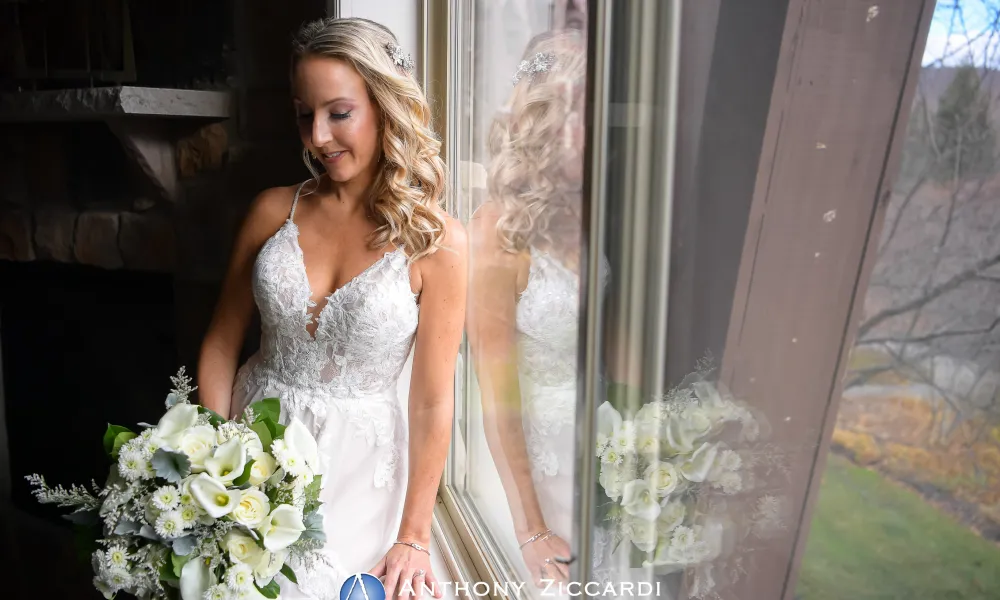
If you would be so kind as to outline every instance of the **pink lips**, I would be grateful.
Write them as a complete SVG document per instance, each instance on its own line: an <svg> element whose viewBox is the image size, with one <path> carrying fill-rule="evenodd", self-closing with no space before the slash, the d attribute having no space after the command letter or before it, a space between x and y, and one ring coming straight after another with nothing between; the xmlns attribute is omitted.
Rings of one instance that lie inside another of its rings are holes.
<svg viewBox="0 0 1000 600"><path fill-rule="evenodd" d="M331 164L335 163L341 159L346 153L345 151L341 151L330 155L324 154L320 154L320 158L324 163Z"/></svg>

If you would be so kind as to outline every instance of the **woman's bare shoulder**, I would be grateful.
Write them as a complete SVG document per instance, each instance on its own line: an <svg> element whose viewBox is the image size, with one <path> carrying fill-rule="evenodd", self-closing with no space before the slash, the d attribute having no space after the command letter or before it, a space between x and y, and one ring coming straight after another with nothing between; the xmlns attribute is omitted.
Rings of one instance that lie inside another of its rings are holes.
<svg viewBox="0 0 1000 600"><path fill-rule="evenodd" d="M300 184L295 185L274 187L266 189L259 193L250 204L243 222L241 237L250 243L258 245L274 234L289 218L295 193Z"/></svg>

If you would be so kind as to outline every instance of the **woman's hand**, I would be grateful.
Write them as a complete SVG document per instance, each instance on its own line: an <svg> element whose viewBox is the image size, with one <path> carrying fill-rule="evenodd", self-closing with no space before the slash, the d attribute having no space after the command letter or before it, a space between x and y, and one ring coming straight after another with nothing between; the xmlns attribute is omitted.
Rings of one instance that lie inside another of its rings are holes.
<svg viewBox="0 0 1000 600"><path fill-rule="evenodd" d="M571 556L571 551L567 542L554 534L549 534L526 544L521 549L523 559L536 585L541 588L547 585L543 580L549 580L557 582L568 583L569 572L567 564L559 562L557 558L567 561Z"/></svg>
<svg viewBox="0 0 1000 600"><path fill-rule="evenodd" d="M385 586L387 599L423 598L425 584L435 598L442 598L443 594L439 583L432 571L429 554L403 544L394 544L386 554L369 573L380 578Z"/></svg>

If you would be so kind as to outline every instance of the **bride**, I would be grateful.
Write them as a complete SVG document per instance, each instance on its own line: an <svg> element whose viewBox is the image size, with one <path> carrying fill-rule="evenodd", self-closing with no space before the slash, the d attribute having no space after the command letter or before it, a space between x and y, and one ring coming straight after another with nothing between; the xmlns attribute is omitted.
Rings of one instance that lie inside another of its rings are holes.
<svg viewBox="0 0 1000 600"><path fill-rule="evenodd" d="M429 557L432 511L448 448L453 406L453 373L463 325L466 287L466 238L461 226L440 208L446 176L426 99L412 74L412 62L386 27L364 19L323 19L304 25L293 42L292 86L304 161L314 177L302 184L265 190L255 199L239 232L218 305L202 347L198 373L201 403L221 414L236 416L250 403L269 396L281 398L283 423L297 416L315 435L321 452L326 543L323 563L298 577L300 586L282 583L283 598L337 598L344 579L364 570L384 579L389 596L421 592L425 584L441 597ZM238 356L256 304L262 323L261 350L237 371ZM397 381L412 348L412 368L406 415L396 395Z"/></svg>

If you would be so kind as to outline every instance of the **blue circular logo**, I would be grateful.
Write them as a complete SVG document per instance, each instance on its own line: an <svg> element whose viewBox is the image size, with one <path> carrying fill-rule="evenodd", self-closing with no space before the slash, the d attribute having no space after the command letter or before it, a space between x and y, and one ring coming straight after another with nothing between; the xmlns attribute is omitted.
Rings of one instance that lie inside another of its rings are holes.
<svg viewBox="0 0 1000 600"><path fill-rule="evenodd" d="M384 586L380 580L371 574L365 573L359 573L349 578L344 582L340 591L340 600L386 600L386 592Z"/></svg>

